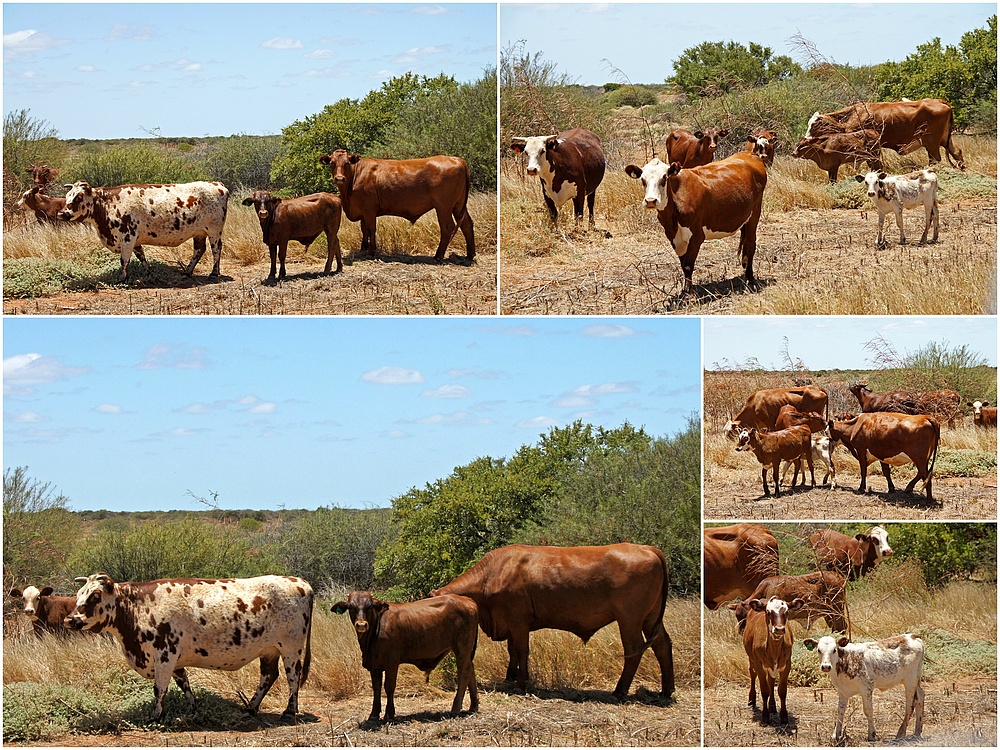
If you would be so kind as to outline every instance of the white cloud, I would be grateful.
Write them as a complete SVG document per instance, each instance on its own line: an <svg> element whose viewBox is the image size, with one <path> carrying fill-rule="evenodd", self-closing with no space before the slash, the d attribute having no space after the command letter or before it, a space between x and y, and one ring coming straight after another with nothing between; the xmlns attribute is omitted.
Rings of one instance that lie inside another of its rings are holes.
<svg viewBox="0 0 1000 750"><path fill-rule="evenodd" d="M419 371L403 368L391 366L384 366L373 370L363 373L360 379L365 382L384 385L403 385L420 384L426 381Z"/></svg>
<svg viewBox="0 0 1000 750"><path fill-rule="evenodd" d="M114 25L105 38L108 41L147 41L155 38L155 33L152 26L121 23Z"/></svg>
<svg viewBox="0 0 1000 750"><path fill-rule="evenodd" d="M639 390L637 383L633 382L622 382L618 383L614 382L595 385L588 384L579 386L573 389L570 393L578 395L598 397L599 396L614 394L633 393Z"/></svg>
<svg viewBox="0 0 1000 750"><path fill-rule="evenodd" d="M639 335L637 331L629 326L618 324L595 324L586 326L580 331L581 335L598 338L624 338Z"/></svg>
<svg viewBox="0 0 1000 750"><path fill-rule="evenodd" d="M3 383L4 393L31 393L34 386L70 379L88 372L88 368L78 368L66 366L57 357L46 357L36 353L14 355L3 360Z"/></svg>
<svg viewBox="0 0 1000 750"><path fill-rule="evenodd" d="M555 420L546 416L538 416L526 419L517 422L516 427L535 429L543 429L560 424Z"/></svg>
<svg viewBox="0 0 1000 750"><path fill-rule="evenodd" d="M403 430L389 430L391 431L386 431L381 434L381 437L385 439L390 439L394 440L411 438L410 434Z"/></svg>
<svg viewBox="0 0 1000 750"><path fill-rule="evenodd" d="M477 368L452 368L446 372L448 377L457 378L463 378L470 377L482 380L496 380L505 379L509 377L505 371L499 370L488 370Z"/></svg>
<svg viewBox="0 0 1000 750"><path fill-rule="evenodd" d="M81 64L75 68L79 72L89 73L92 72L98 72L98 68L92 65Z"/></svg>
<svg viewBox="0 0 1000 750"><path fill-rule="evenodd" d="M561 408L580 408L594 405L594 400L583 396L565 395L552 401L550 405Z"/></svg>
<svg viewBox="0 0 1000 750"><path fill-rule="evenodd" d="M145 352L143 361L136 365L136 369L144 370L163 369L206 369L209 363L206 352L202 347L194 347L184 344L177 344L166 342L162 342L153 345Z"/></svg>
<svg viewBox="0 0 1000 750"><path fill-rule="evenodd" d="M156 435L160 437L177 438L183 438L194 437L204 433L209 432L209 430L205 428L198 428L194 429L188 428L175 428L170 430L158 433Z"/></svg>
<svg viewBox="0 0 1000 750"><path fill-rule="evenodd" d="M433 16L446 14L448 11L443 5L423 5L421 6L417 6L412 9L412 13L419 15L429 15Z"/></svg>
<svg viewBox="0 0 1000 750"><path fill-rule="evenodd" d="M113 415L120 415L125 413L123 408L119 405L115 404L104 403L95 407L94 411L102 414Z"/></svg>
<svg viewBox="0 0 1000 750"><path fill-rule="evenodd" d="M411 48L392 57L389 61L394 64L416 64L431 56L444 54L450 51L450 47L447 44L442 46L434 46L415 48Z"/></svg>
<svg viewBox="0 0 1000 750"><path fill-rule="evenodd" d="M454 399L467 398L470 394L469 389L461 385L449 384L435 389L427 390L421 393L421 397L435 398Z"/></svg>
<svg viewBox="0 0 1000 750"><path fill-rule="evenodd" d="M13 417L12 421L19 424L35 424L44 422L49 420L36 412L29 411L25 411Z"/></svg>
<svg viewBox="0 0 1000 750"><path fill-rule="evenodd" d="M475 416L464 410L447 414L434 414L413 421L419 424L431 425L468 426L487 426L494 423L488 418Z"/></svg>
<svg viewBox="0 0 1000 750"><path fill-rule="evenodd" d="M274 414L277 410L277 404L272 402L262 402L247 410L251 413L256 414Z"/></svg>
<svg viewBox="0 0 1000 750"><path fill-rule="evenodd" d="M288 50L303 49L304 45L300 40L287 37L274 37L261 43L261 48L276 50Z"/></svg>
<svg viewBox="0 0 1000 750"><path fill-rule="evenodd" d="M57 38L45 33L32 29L3 34L3 52L5 61L31 56L33 53L46 51L72 43L71 40Z"/></svg>
<svg viewBox="0 0 1000 750"><path fill-rule="evenodd" d="M318 49L311 52L303 54L302 57L306 59L331 59L335 57L335 53L331 50L325 49Z"/></svg>

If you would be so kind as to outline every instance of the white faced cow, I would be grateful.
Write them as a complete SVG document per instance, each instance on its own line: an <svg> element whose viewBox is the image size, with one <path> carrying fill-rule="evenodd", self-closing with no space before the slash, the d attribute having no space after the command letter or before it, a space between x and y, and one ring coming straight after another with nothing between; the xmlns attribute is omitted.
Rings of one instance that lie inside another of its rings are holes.
<svg viewBox="0 0 1000 750"><path fill-rule="evenodd" d="M154 721L162 719L166 693L172 676L194 707L194 697L184 668L194 667L234 671L259 658L261 675L258 688L248 707L255 713L278 676L279 658L282 662L290 693L283 718L293 718L298 710L298 692L309 673L313 590L307 582L296 577L270 576L246 579L169 579L138 583L118 583L104 573L76 579L82 586L78 592L75 611L65 619L68 628L113 634L121 642L127 661L139 674L154 680Z"/></svg>
<svg viewBox="0 0 1000 750"><path fill-rule="evenodd" d="M603 178L606 166L605 156L599 138L591 131L581 128L576 128L554 135L544 136L516 137L512 139L511 147L514 152L527 154L526 172L530 176L538 176L541 182L543 198L553 223L557 222L559 209L572 198L574 206L574 215L577 222L582 219L585 199L589 210L589 225L594 226L594 214L595 192Z"/></svg>
<svg viewBox="0 0 1000 750"><path fill-rule="evenodd" d="M922 170L906 175L889 175L884 172L869 172L864 175L857 175L856 180L865 184L868 196L875 206L879 217L876 245L881 246L883 242L883 226L885 217L890 213L894 213L900 235L899 245L906 244L902 215L904 209L923 207L925 212L925 226L919 244L926 245L928 232L933 221L934 231L932 242L937 242L939 234L939 211L936 195L938 180L936 174L930 170Z"/></svg>
<svg viewBox="0 0 1000 750"><path fill-rule="evenodd" d="M115 187L91 187L86 181L67 185L66 207L57 214L60 220L93 222L104 245L111 251L121 253L121 282L127 281L128 264L133 253L148 267L142 245L175 247L190 239L194 239L194 252L185 273L192 275L197 264L206 250L206 242L211 243L213 256L212 276L219 277L222 246L222 234L227 212L229 190L219 182L199 182L163 185L126 185Z"/></svg>

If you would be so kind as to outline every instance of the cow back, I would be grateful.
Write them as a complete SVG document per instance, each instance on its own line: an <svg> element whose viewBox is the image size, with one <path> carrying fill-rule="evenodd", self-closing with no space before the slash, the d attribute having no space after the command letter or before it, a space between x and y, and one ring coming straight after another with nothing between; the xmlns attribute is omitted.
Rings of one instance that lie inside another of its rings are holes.
<svg viewBox="0 0 1000 750"><path fill-rule="evenodd" d="M602 182L606 168L606 158L599 138L593 132L583 128L574 128L558 134L557 138L560 142L558 148L546 151L546 156L551 162L556 181L582 182L583 193L588 194L594 191Z"/></svg>
<svg viewBox="0 0 1000 750"><path fill-rule="evenodd" d="M450 210L465 206L471 182L467 164L462 158L451 156L437 156L421 159L397 160L362 158L354 165L353 182L341 196L345 212L353 222L363 217L398 216L413 222L432 209Z"/></svg>

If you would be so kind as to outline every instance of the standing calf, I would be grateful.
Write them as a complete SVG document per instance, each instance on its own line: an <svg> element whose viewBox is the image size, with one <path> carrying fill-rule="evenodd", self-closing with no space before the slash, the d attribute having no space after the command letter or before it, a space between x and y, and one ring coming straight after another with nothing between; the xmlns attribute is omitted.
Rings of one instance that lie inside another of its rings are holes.
<svg viewBox="0 0 1000 750"><path fill-rule="evenodd" d="M285 264L288 241L297 241L307 248L322 233L326 233L328 250L324 274L330 273L334 257L337 263L336 273L343 271L343 266L338 233L342 215L341 199L330 193L317 193L297 198L285 199L273 196L267 190L257 190L252 196L242 201L243 206L253 206L260 223L264 242L269 248L271 265L268 280L276 280L276 260L280 260L280 280L286 277Z"/></svg>
<svg viewBox="0 0 1000 750"><path fill-rule="evenodd" d="M758 432L757 428L740 429L736 450L741 451L751 450L762 466L762 480L764 496L770 496L767 479L767 468L772 467L775 486L775 497L780 496L779 487L779 469L781 461L795 461L805 456L812 480L812 486L815 487L815 476L811 448L811 432L806 424L772 432ZM792 484L794 488L798 473L797 465Z"/></svg>
<svg viewBox="0 0 1000 750"><path fill-rule="evenodd" d="M745 648L749 661L750 690L748 700L748 706L756 706L755 679L759 679L761 698L761 724L767 726L770 722L770 714L776 710L775 693L776 685L781 705L778 719L781 724L788 724L788 715L786 707L787 681L790 672L793 637L788 618L789 613L800 609L803 604L802 600L796 599L788 603L776 596L765 601L761 599L750 599L744 603L750 610L747 617L743 635Z"/></svg>
<svg viewBox="0 0 1000 750"><path fill-rule="evenodd" d="M804 644L808 650L818 649L821 670L829 675L832 683L838 694L838 713L833 736L834 744L839 743L843 738L844 715L851 696L860 694L868 724L868 741L873 742L876 737L873 714L873 692L875 688L883 691L900 684L904 686L905 716L895 738L899 739L904 736L911 714L915 714L915 736L919 737L922 731L924 692L920 684L924 656L923 643L919 637L910 633L874 642L853 645L846 636L836 640L831 636L825 636L818 640L806 639Z"/></svg>
<svg viewBox="0 0 1000 750"><path fill-rule="evenodd" d="M967 405L973 408L973 418L975 426L987 428L988 427L997 428L997 411L996 407L990 407L988 401L970 401Z"/></svg>
<svg viewBox="0 0 1000 750"><path fill-rule="evenodd" d="M39 224L51 223L58 224L59 220L57 214L65 208L66 202L64 198L50 197L45 194L42 186L36 186L23 193L15 205L17 210L26 209L34 214Z"/></svg>
<svg viewBox="0 0 1000 750"><path fill-rule="evenodd" d="M336 602L330 609L337 614L348 613L356 632L362 655L362 666L371 673L373 703L369 721L378 721L381 710L381 692L384 673L386 698L385 721L392 721L395 716L394 696L399 664L412 664L428 674L449 652L454 652L457 664L457 692L450 711L454 715L460 714L466 690L470 692L470 711L478 711L478 695L473 661L478 637L478 612L475 602L467 597L447 594L411 603L392 604L372 598L367 591L353 591L345 601Z"/></svg>
<svg viewBox="0 0 1000 750"><path fill-rule="evenodd" d="M868 195L876 207L879 218L876 245L883 246L883 226L885 217L890 211L894 213L900 234L899 245L906 244L902 215L904 208L915 208L923 206L925 211L925 225L919 245L924 245L927 241L927 236L932 220L934 225L934 231L932 242L937 242L939 231L939 211L936 198L937 184L937 176L932 170L922 170L903 176L890 176L883 172L869 172L865 175L856 175L857 182L865 182Z"/></svg>
<svg viewBox="0 0 1000 750"><path fill-rule="evenodd" d="M22 599L24 606L23 612L31 622L36 636L41 637L46 631L62 635L68 633L64 625L64 619L76 608L76 598L51 596L54 589L50 586L45 586L40 590L34 586L28 586L23 589L12 589L9 593L9 597Z"/></svg>

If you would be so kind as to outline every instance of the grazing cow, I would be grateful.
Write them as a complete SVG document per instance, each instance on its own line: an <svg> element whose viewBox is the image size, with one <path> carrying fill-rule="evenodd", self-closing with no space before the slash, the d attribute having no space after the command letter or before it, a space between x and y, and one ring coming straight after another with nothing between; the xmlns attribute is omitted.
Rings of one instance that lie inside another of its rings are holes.
<svg viewBox="0 0 1000 750"><path fill-rule="evenodd" d="M866 161L870 169L882 170L881 152L877 132L873 130L859 130L849 133L835 133L822 136L802 138L797 143L792 152L793 158L811 160L822 170L828 173L830 183L836 183L840 166L846 163L856 163L860 161Z"/></svg>
<svg viewBox="0 0 1000 750"><path fill-rule="evenodd" d="M808 543L816 556L817 562L823 569L836 572L852 581L859 579L874 569L882 559L889 557L894 554L888 542L888 533L883 526L874 526L866 532L851 537L828 528L819 530L809 536Z"/></svg>
<svg viewBox="0 0 1000 750"><path fill-rule="evenodd" d="M330 167L333 180L339 192L344 214L351 221L360 221L362 233L361 254L367 253L373 257L377 254L376 225L378 216L399 216L413 223L430 210L436 211L440 231L440 242L434 258L442 262L449 244L459 227L465 237L467 258L471 262L475 256L474 226L467 207L471 180L467 163L459 157L442 155L421 159L399 160L365 158L339 148L331 154L320 157L319 162Z"/></svg>
<svg viewBox="0 0 1000 750"><path fill-rule="evenodd" d="M770 496L767 479L767 468L772 467L775 490L775 497L780 496L779 485L779 468L782 460L796 463L791 488L795 487L802 456L806 461L811 475L812 487L816 486L811 446L811 432L808 425L800 425L772 432L760 432L754 427L741 429L737 441L736 451L752 451L762 467L762 481L764 496Z"/></svg>
<svg viewBox="0 0 1000 750"><path fill-rule="evenodd" d="M445 595L410 603L390 603L375 599L366 591L353 591L345 601L336 602L330 609L337 614L348 613L356 632L362 655L362 666L371 673L373 703L369 721L378 721L381 713L381 693L384 673L386 698L385 721L392 721L395 717L394 695L399 664L413 664L428 675L448 653L454 653L457 666L457 691L451 709L453 715L460 714L466 690L470 692L470 712L478 711L478 693L473 661L478 639L478 615L475 603L468 597Z"/></svg>
<svg viewBox="0 0 1000 750"><path fill-rule="evenodd" d="M744 151L755 154L762 159L766 167L772 166L778 142L778 135L776 131L772 130L757 130L748 137Z"/></svg>
<svg viewBox="0 0 1000 750"><path fill-rule="evenodd" d="M121 261L120 281L127 281L128 264L133 252L148 267L142 245L175 247L189 239L194 239L194 252L185 274L191 275L206 249L206 242L211 243L213 258L212 277L219 277L222 246L222 234L228 206L229 190L220 182L200 182L164 185L127 185L105 188L95 188L82 181L67 186L66 206L57 216L62 220L77 221L90 220L96 225L101 240L110 251L120 253Z"/></svg>
<svg viewBox="0 0 1000 750"><path fill-rule="evenodd" d="M863 129L871 129L878 133L880 147L890 149L904 155L923 147L927 150L931 166L941 161L940 148L945 148L949 162L955 163L963 171L966 167L962 152L952 141L952 132L954 123L952 107L942 99L923 99L918 101L878 102L859 102L838 111L824 114L817 112L810 118L805 136L810 137L840 133L848 133Z"/></svg>
<svg viewBox="0 0 1000 750"><path fill-rule="evenodd" d="M881 463L883 473L887 480L889 493L896 491L891 479L891 465L901 466L911 462L916 466L918 474L908 483L905 492L911 492L918 480L924 480L927 500L932 501L932 477L940 436L940 425L935 418L924 415L911 415L889 412L861 413L853 420L846 422L830 421L829 433L832 440L842 442L848 450L859 462L861 477L859 492L866 492L867 467L876 461Z"/></svg>
<svg viewBox="0 0 1000 750"><path fill-rule="evenodd" d="M873 689L886 690L900 684L904 686L904 719L896 735L897 740L904 737L911 714L915 717L915 736L919 737L922 731L924 703L924 691L920 684L924 655L923 643L918 635L905 634L873 642L853 644L845 636L835 640L831 635L818 639L807 639L803 642L807 649L819 651L821 670L828 675L838 694L838 713L833 735L833 744L840 744L844 737L844 716L850 697L860 694L868 724L868 742L875 742L876 736L873 714Z"/></svg>
<svg viewBox="0 0 1000 750"><path fill-rule="evenodd" d="M16 210L27 209L34 214L39 224L51 223L55 224L59 221L58 213L65 209L66 203L65 199L60 197L48 197L40 186L35 186L23 193L15 205Z"/></svg>
<svg viewBox="0 0 1000 750"><path fill-rule="evenodd" d="M549 136L514 137L510 148L517 153L525 153L528 158L526 171L529 176L539 176L543 198L553 224L557 223L560 207L572 198L577 225L582 219L585 199L588 207L590 227L594 226L595 191L602 181L606 167L606 159L599 138L591 131L581 128L576 128Z"/></svg>
<svg viewBox="0 0 1000 750"><path fill-rule="evenodd" d="M974 425L978 427L989 428L997 428L997 412L996 407L990 407L988 401L969 401L967 405L973 408L973 415Z"/></svg>
<svg viewBox="0 0 1000 750"><path fill-rule="evenodd" d="M261 675L259 686L248 707L254 714L277 678L279 657L283 664L290 695L283 717L293 719L298 710L298 690L309 674L313 592L308 582L296 577L268 576L245 579L168 579L137 583L118 583L103 573L75 579L82 585L77 595L75 611L65 619L68 628L111 633L121 642L128 663L141 675L154 680L154 722L164 715L164 699L172 676L193 708L195 700L184 668L194 667L234 671L259 658Z"/></svg>
<svg viewBox="0 0 1000 750"><path fill-rule="evenodd" d="M646 647L651 648L660 665L663 696L668 698L674 691L672 644L663 622L669 579L666 559L662 552L650 546L623 543L606 546L561 547L510 545L488 552L476 565L431 595L452 594L467 596L477 603L482 630L494 641L507 641L510 659L506 677L523 689L527 685L529 633L546 627L571 632L587 642L598 630L617 621L624 652L624 667L613 694L621 700L626 697Z"/></svg>
<svg viewBox="0 0 1000 750"><path fill-rule="evenodd" d="M734 440L741 427L754 427L760 430L775 430L778 416L782 407L789 404L801 412L816 412L826 414L828 406L828 395L821 387L810 385L792 388L767 389L754 392L747 399L744 406L738 414L727 422L724 430L727 437Z"/></svg>
<svg viewBox="0 0 1000 750"><path fill-rule="evenodd" d="M329 252L323 274L329 274L335 257L337 265L336 273L340 273L343 269L338 233L341 220L342 208L340 198L330 193L317 193L297 198L285 199L273 196L267 190L259 190L241 203L245 206L253 206L260 222L264 243L269 247L271 264L268 280L274 280L276 276L276 260L280 259L280 280L285 278L285 263L288 241L296 241L308 247L321 233L325 233Z"/></svg>
<svg viewBox="0 0 1000 750"><path fill-rule="evenodd" d="M765 527L747 522L729 526L705 528L703 534L704 590L703 602L707 608L714 611L724 603L739 597L746 599L762 581L778 574L778 543L773 534Z"/></svg>
<svg viewBox="0 0 1000 750"><path fill-rule="evenodd" d="M788 602L773 596L767 600L751 599L745 602L749 610L743 633L744 645L749 661L750 687L748 701L749 706L756 707L756 696L755 681L759 680L761 696L761 725L768 726L770 722L770 714L776 710L775 691L776 686L780 703L779 723L788 724L788 715L786 707L787 682L790 671L793 636L788 616L803 607L803 601L798 599Z"/></svg>
<svg viewBox="0 0 1000 750"><path fill-rule="evenodd" d="M723 160L687 169L676 163L667 164L655 158L641 168L633 164L627 165L624 170L630 177L640 180L644 188L643 205L650 210L656 210L659 221L680 261L684 275L683 294L691 293L693 286L692 277L696 258L704 241L740 234L739 251L746 280L751 283L754 279L752 262L756 249L756 234L762 208L762 199L767 180L767 171L762 159L752 153L739 152Z"/></svg>
<svg viewBox="0 0 1000 750"><path fill-rule="evenodd" d="M36 165L26 168L26 172L32 176L32 183L36 186L43 188L48 184L54 181L60 173L59 169L52 168L45 164L41 165Z"/></svg>
<svg viewBox="0 0 1000 750"><path fill-rule="evenodd" d="M846 610L846 583L844 577L834 571L820 571L796 576L773 576L763 580L745 601L728 605L736 614L739 631L743 633L746 619L750 610L749 601L754 600L768 601L772 596L785 601L801 600L803 604L799 609L789 612L789 619L805 620L809 629L813 620L823 617L832 630L846 632L847 627Z"/></svg>
<svg viewBox="0 0 1000 750"><path fill-rule="evenodd" d="M913 392L899 391L880 394L873 393L865 382L857 382L848 388L858 401L862 412L868 413L877 412L893 412L905 414L927 414L952 425L961 405L961 397L958 392L950 389L925 392Z"/></svg>
<svg viewBox="0 0 1000 750"><path fill-rule="evenodd" d="M65 629L64 620L76 606L76 597L68 597L52 596L54 589L50 586L45 586L40 590L34 586L28 586L23 589L12 589L9 593L9 597L23 600L25 616L31 621L34 633L39 638L45 633L65 634L69 632Z"/></svg>
<svg viewBox="0 0 1000 750"><path fill-rule="evenodd" d="M719 130L714 127L708 127L704 131L700 130L692 132L684 128L678 128L671 131L666 138L666 160L667 164L679 163L683 169L704 165L713 162L719 139L726 137L730 132L726 129Z"/></svg>
<svg viewBox="0 0 1000 750"><path fill-rule="evenodd" d="M936 196L938 180L936 174L927 169L905 175L891 176L884 172L872 172L856 176L857 181L865 183L868 197L873 201L878 213L878 227L876 245L883 246L883 228L885 216L891 212L895 214L896 223L900 233L899 244L906 245L902 214L904 208L917 208L923 206L925 213L925 225L919 245L925 245L932 221L934 226L933 243L937 242L939 234L939 210Z"/></svg>

